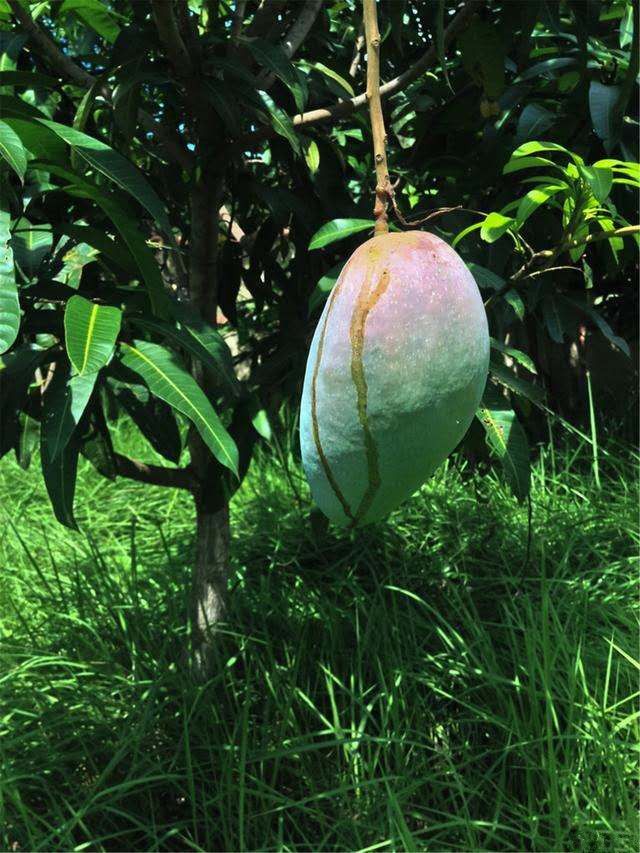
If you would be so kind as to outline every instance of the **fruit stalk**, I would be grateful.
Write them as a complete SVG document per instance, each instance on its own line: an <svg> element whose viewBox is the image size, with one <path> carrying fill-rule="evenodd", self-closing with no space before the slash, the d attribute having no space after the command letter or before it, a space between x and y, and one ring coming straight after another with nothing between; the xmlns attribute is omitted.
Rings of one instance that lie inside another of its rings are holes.
<svg viewBox="0 0 640 853"><path fill-rule="evenodd" d="M376 176L376 199L374 209L375 235L389 232L387 213L389 198L389 180L386 150L386 134L380 94L380 36L377 17L376 0L363 0L363 19L367 51L367 82L366 95L369 107L373 141L373 148Z"/></svg>

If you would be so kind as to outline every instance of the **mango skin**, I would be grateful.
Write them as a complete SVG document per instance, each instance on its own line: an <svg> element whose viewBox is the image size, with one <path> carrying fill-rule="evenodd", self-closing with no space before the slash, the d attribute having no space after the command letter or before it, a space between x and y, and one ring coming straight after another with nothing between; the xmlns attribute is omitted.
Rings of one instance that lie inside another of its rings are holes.
<svg viewBox="0 0 640 853"><path fill-rule="evenodd" d="M360 246L347 262L325 306L311 344L303 387L300 424L302 461L314 501L332 522L353 527L380 520L411 495L446 458L467 432L486 385L490 347L486 315L476 281L458 254L440 238L421 231L377 235Z"/></svg>

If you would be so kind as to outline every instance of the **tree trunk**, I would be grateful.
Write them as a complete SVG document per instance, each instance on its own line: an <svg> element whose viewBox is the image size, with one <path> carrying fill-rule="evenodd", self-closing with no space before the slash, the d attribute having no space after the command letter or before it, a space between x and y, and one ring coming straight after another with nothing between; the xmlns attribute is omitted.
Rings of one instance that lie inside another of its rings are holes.
<svg viewBox="0 0 640 853"><path fill-rule="evenodd" d="M191 624L194 659L197 668L202 672L208 671L212 653L212 644L216 627L224 617L226 605L226 597L229 568L230 530L228 505L216 511L209 511L197 500L196 505L196 548L193 578L191 609Z"/></svg>

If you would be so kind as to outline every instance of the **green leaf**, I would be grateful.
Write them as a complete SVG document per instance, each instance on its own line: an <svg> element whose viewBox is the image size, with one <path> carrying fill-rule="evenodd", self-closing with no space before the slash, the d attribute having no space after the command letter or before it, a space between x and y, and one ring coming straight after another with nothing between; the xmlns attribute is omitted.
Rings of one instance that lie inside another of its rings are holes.
<svg viewBox="0 0 640 853"><path fill-rule="evenodd" d="M312 175L316 173L319 167L320 161L320 153L316 142L312 140L309 145L305 154L305 159Z"/></svg>
<svg viewBox="0 0 640 853"><path fill-rule="evenodd" d="M622 116L617 107L621 94L621 87L613 85L605 85L596 80L592 80L589 90L589 109L594 130L598 137L604 142L607 151L617 143L622 123Z"/></svg>
<svg viewBox="0 0 640 853"><path fill-rule="evenodd" d="M521 500L528 496L530 488L530 460L528 440L523 428L519 422L515 413L504 398L488 389L476 415L484 427L488 444L495 452L501 461L506 479L517 498Z"/></svg>
<svg viewBox="0 0 640 853"><path fill-rule="evenodd" d="M498 292L505 284L505 280L490 270L470 261L467 266L474 277L479 288L484 289L490 289Z"/></svg>
<svg viewBox="0 0 640 853"><path fill-rule="evenodd" d="M116 18L102 0L64 0L59 10L60 16L68 13L72 13L109 43L114 43L120 31Z"/></svg>
<svg viewBox="0 0 640 853"><path fill-rule="evenodd" d="M619 44L621 48L627 47L633 41L633 20L634 10L632 2L627 2L625 10L620 23L619 34Z"/></svg>
<svg viewBox="0 0 640 853"><path fill-rule="evenodd" d="M259 90L258 94L267 110L269 115L272 126L277 134L288 140L296 154L301 154L301 146L292 121L285 111L276 105L272 98L263 90Z"/></svg>
<svg viewBox="0 0 640 853"><path fill-rule="evenodd" d="M494 211L487 216L481 226L481 237L485 242L492 243L499 239L516 221L511 217L506 217L499 213Z"/></svg>
<svg viewBox="0 0 640 853"><path fill-rule="evenodd" d="M605 201L609 195L613 182L613 173L610 168L599 166L588 166L579 166L578 170L581 176L587 183L590 187L596 200L601 203Z"/></svg>
<svg viewBox="0 0 640 853"><path fill-rule="evenodd" d="M16 449L16 458L20 467L26 470L29 468L34 450L38 446L40 438L40 423L22 411L20 415L20 430L18 442Z"/></svg>
<svg viewBox="0 0 640 853"><path fill-rule="evenodd" d="M344 264L341 263L334 266L319 279L309 299L309 316L321 305L325 302L336 282L343 268Z"/></svg>
<svg viewBox="0 0 640 853"><path fill-rule="evenodd" d="M456 236L452 242L452 248L455 248L457 245L464 237L473 232L479 230L483 227L483 222L477 222L465 228L460 232Z"/></svg>
<svg viewBox="0 0 640 853"><path fill-rule="evenodd" d="M345 239L363 231L368 231L372 230L375 224L373 220L355 219L335 219L322 226L312 237L309 244L309 250L321 248L339 240Z"/></svg>
<svg viewBox="0 0 640 853"><path fill-rule="evenodd" d="M15 342L20 326L20 307L14 269L13 254L10 239L10 217L8 212L0 210L0 354L6 352Z"/></svg>
<svg viewBox="0 0 640 853"><path fill-rule="evenodd" d="M503 168L503 174L509 174L526 169L540 166L545 167L549 166L553 168L559 168L554 162L548 159L539 157L532 157L518 156L514 154Z"/></svg>
<svg viewBox="0 0 640 853"><path fill-rule="evenodd" d="M259 38L243 39L243 40L256 61L261 66L270 71L283 82L293 95L298 111L303 113L308 96L308 87L305 79L294 66L282 48L267 41Z"/></svg>
<svg viewBox="0 0 640 853"><path fill-rule="evenodd" d="M563 295L557 297L563 302L573 307L591 319L602 333L610 342L614 346L630 358L631 356L629 346L625 340L615 334L608 323L592 306Z"/></svg>
<svg viewBox="0 0 640 853"><path fill-rule="evenodd" d="M550 337L555 342L561 344L564 340L564 335L562 321L554 295L547 295L542 302L542 312L546 327Z"/></svg>
<svg viewBox="0 0 640 853"><path fill-rule="evenodd" d="M15 86L31 88L42 88L55 89L60 85L60 81L53 77L40 73L36 72L9 70L0 70L0 87L7 86Z"/></svg>
<svg viewBox="0 0 640 853"><path fill-rule="evenodd" d="M553 126L556 120L556 115L539 104L535 103L530 103L525 106L518 121L516 136L518 141L531 139L543 134Z"/></svg>
<svg viewBox="0 0 640 853"><path fill-rule="evenodd" d="M351 84L343 77L332 69L320 62L310 63L304 61L300 63L302 67L306 67L311 71L315 71L329 78L335 82L351 97L355 96L354 90Z"/></svg>
<svg viewBox="0 0 640 853"><path fill-rule="evenodd" d="M565 186L561 185L540 184L527 192L527 194L520 200L516 214L516 220L521 226L540 206L544 204L557 193L565 189Z"/></svg>
<svg viewBox="0 0 640 853"><path fill-rule="evenodd" d="M62 234L68 236L79 244L91 246L106 258L118 265L122 270L130 274L135 274L136 268L132 261L130 254L117 242L102 230L79 223L68 224L55 222L53 226L55 235Z"/></svg>
<svg viewBox="0 0 640 853"><path fill-rule="evenodd" d="M134 341L133 345L121 343L121 362L142 377L150 391L189 418L198 430L204 442L221 464L238 474L238 451L234 441L228 433L203 392L175 354L155 344L143 341Z"/></svg>
<svg viewBox="0 0 640 853"><path fill-rule="evenodd" d="M189 323L182 320L178 326L152 319L134 316L129 316L130 322L142 329L162 336L171 340L176 344L182 347L209 369L225 388L229 392L236 398L239 394L240 386L234 371L230 351L219 332L202 321L198 323ZM182 313L182 318L188 315Z"/></svg>
<svg viewBox="0 0 640 853"><path fill-rule="evenodd" d="M496 340L495 338L491 337L490 340L490 344L492 348L508 356L520 364L533 374L537 374L537 371L533 361L528 354L521 351Z"/></svg>
<svg viewBox="0 0 640 853"><path fill-rule="evenodd" d="M13 128L4 121L0 120L0 155L9 165L18 176L22 183L27 167L27 156L24 147L20 138Z"/></svg>
<svg viewBox="0 0 640 853"><path fill-rule="evenodd" d="M523 320L525 315L525 306L521 296L515 289L511 289L504 293L503 297L513 310L519 320Z"/></svg>
<svg viewBox="0 0 640 853"><path fill-rule="evenodd" d="M73 507L76 481L79 450L78 443L75 439L69 442L64 451L54 459L50 457L47 446L42 439L42 429L41 431L41 465L46 488L56 517L60 523L74 530L78 529L75 519Z"/></svg>
<svg viewBox="0 0 640 853"><path fill-rule="evenodd" d="M163 203L141 172L127 159L104 143L70 127L39 117L38 122L52 131L72 148L74 152L137 200L150 214L167 234L171 234L171 227Z"/></svg>
<svg viewBox="0 0 640 853"><path fill-rule="evenodd" d="M108 362L113 352L120 329L122 312L118 307L100 305L90 301L79 295L71 296L67 303L64 315L65 343L68 355L78 374L92 374L99 370Z"/></svg>
<svg viewBox="0 0 640 853"><path fill-rule="evenodd" d="M147 244L136 223L116 202L85 182L81 182L78 188L67 188L68 193L82 197L93 199L104 211L112 221L122 236L141 274L151 302L154 313L159 316L164 317L169 316L169 298L165 290L160 271L154 255L152 251Z"/></svg>
<svg viewBox="0 0 640 853"><path fill-rule="evenodd" d="M19 268L29 277L35 276L44 259L52 249L53 237L50 224L46 223L40 224L33 224L23 218L15 222L11 242L15 261Z"/></svg>
<svg viewBox="0 0 640 853"><path fill-rule="evenodd" d="M519 395L528 399L532 402L538 404L543 401L545 396L544 391L541 387L521 379L514 374L511 370L504 365L491 360L489 372L492 378L500 384Z"/></svg>
<svg viewBox="0 0 640 853"><path fill-rule="evenodd" d="M46 450L48 459L53 462L64 452L86 408L96 383L97 373L81 375L73 375L59 363L56 367L53 378L43 397L42 432L41 444Z"/></svg>

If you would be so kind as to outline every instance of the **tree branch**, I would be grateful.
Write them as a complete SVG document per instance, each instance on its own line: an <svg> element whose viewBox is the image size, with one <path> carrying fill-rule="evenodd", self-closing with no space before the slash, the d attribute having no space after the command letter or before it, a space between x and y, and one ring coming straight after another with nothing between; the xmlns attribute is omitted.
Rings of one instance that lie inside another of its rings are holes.
<svg viewBox="0 0 640 853"><path fill-rule="evenodd" d="M197 485L195 477L189 468L169 468L162 466L152 465L136 460L131 459L119 453L115 453L114 458L117 474L126 478L152 485L184 489L193 491Z"/></svg>
<svg viewBox="0 0 640 853"><path fill-rule="evenodd" d="M159 37L178 76L182 78L189 77L193 70L191 59L181 35L174 15L173 0L151 0L152 11Z"/></svg>
<svg viewBox="0 0 640 853"><path fill-rule="evenodd" d="M12 13L33 43L37 46L43 58L52 69L62 76L84 88L89 88L94 84L95 78L89 73L80 67L76 63L60 50L48 33L40 27L32 18L28 9L23 7L19 0L8 0Z"/></svg>
<svg viewBox="0 0 640 853"><path fill-rule="evenodd" d="M327 108L316 109L293 117L292 122L295 128L301 129L322 123L333 123L365 106L367 102L366 91L352 98L341 101ZM404 72L380 87L380 94L382 98L388 97L405 88L438 61L438 49L433 45L421 58ZM444 38L445 49L466 26L477 9L483 5L486 0L468 0L445 31ZM273 136L276 132L270 127L264 127L259 130L246 134L237 140L237 145L244 149L250 148Z"/></svg>
<svg viewBox="0 0 640 853"><path fill-rule="evenodd" d="M305 4L296 20L281 43L281 47L288 58L292 58L306 38L320 10L323 0L306 0ZM275 74L271 72L262 77L258 82L259 87L265 89L269 89L275 80Z"/></svg>
<svg viewBox="0 0 640 853"><path fill-rule="evenodd" d="M33 20L27 8L23 7L19 0L9 0L10 7L14 16L38 50L42 58L55 73L83 88L89 88L94 85L97 79L78 65L60 49L46 31ZM144 110L139 110L138 119L145 130L154 134L158 143L166 152L168 156L186 170L191 170L193 163L193 158L189 151L182 144L178 136L163 126ZM109 87L105 85L101 91L106 101L111 101L112 93Z"/></svg>

